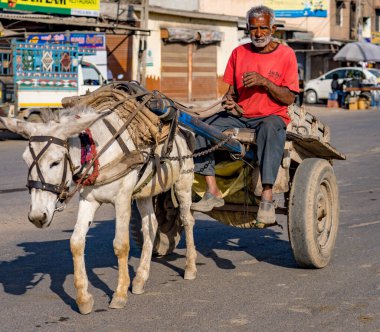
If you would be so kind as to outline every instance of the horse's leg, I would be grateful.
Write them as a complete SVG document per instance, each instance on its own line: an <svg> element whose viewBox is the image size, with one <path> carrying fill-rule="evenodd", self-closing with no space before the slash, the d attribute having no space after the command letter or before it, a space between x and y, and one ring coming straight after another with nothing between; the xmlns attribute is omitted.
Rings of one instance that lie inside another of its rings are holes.
<svg viewBox="0 0 380 332"><path fill-rule="evenodd" d="M91 201L91 202L81 199L79 205L77 221L74 230L70 240L70 246L73 258L74 266L74 283L76 290L76 302L81 314L87 314L91 312L94 303L92 295L88 291L88 279L86 271L84 255L85 245L85 238L90 225L94 218L95 213L101 204L95 201Z"/></svg>
<svg viewBox="0 0 380 332"><path fill-rule="evenodd" d="M178 199L180 212L180 217L183 225L185 229L186 243L186 264L184 276L184 279L191 280L195 279L197 274L196 261L197 254L194 242L193 230L195 222L195 220L190 210L190 208L192 201L192 194L191 189L193 181L193 173L186 173L181 175L178 181L176 182L174 187L177 199Z"/></svg>
<svg viewBox="0 0 380 332"><path fill-rule="evenodd" d="M153 245L156 236L157 228L157 220L153 208L152 197L137 200L137 204L142 220L143 246L139 265L137 270L136 275L132 283L132 293L137 294L142 294L144 291L144 286L149 276Z"/></svg>
<svg viewBox="0 0 380 332"><path fill-rule="evenodd" d="M118 309L122 308L126 305L128 289L130 284L130 280L128 268L128 257L130 249L129 230L129 224L131 212L131 195L129 194L128 196L119 194L115 201L116 219L116 224L115 237L113 242L114 252L118 259L118 267L119 271L117 288L113 296L109 308Z"/></svg>

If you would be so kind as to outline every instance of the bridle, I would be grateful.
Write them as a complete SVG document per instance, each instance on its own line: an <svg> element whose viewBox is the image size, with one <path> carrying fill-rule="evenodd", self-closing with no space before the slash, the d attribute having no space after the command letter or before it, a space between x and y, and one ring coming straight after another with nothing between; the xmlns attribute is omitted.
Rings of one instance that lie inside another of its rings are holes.
<svg viewBox="0 0 380 332"><path fill-rule="evenodd" d="M69 188L66 184L66 179L69 166L73 173L73 164L70 157L68 153L68 144L67 140L63 140L53 136L31 136L29 140L29 150L33 159L33 161L29 167L27 181L27 187L29 188L29 192L33 189L37 189L51 192L57 195L57 202L63 203L66 199L69 192ZM64 158L64 165L61 183L59 185L51 184L46 182L44 177L40 168L39 162L41 158L50 146L51 144L55 144L59 146L64 147L66 151ZM38 154L36 154L31 144L33 142L47 142ZM31 172L35 166L39 180L30 180Z"/></svg>

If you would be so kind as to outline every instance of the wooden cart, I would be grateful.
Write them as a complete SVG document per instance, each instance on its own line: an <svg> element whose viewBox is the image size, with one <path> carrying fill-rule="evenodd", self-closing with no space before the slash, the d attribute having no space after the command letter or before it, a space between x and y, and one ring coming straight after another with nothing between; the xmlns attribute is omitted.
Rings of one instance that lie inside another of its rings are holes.
<svg viewBox="0 0 380 332"><path fill-rule="evenodd" d="M281 166L273 189L275 196L282 196L283 205L276 208L276 214L287 215L287 223L290 242L295 259L301 267L322 268L328 264L332 256L339 224L339 193L336 178L332 167L334 159L344 160L345 156L330 145L330 129L311 114L306 112L304 108L293 105L288 108L291 121L287 129L287 137ZM166 192L154 198L156 213L159 225L154 247L155 255L165 255L171 253L176 247L180 239L183 228L180 222L178 209L173 206L171 192ZM235 227L246 228L258 227L255 219L258 207L254 199L249 203L232 204L225 198L226 203L223 207L215 209L207 214L221 223ZM260 196L262 190L258 167L249 167L249 184L245 190L251 197ZM239 131L231 129L237 139L248 148L252 148L254 144L254 132L244 129ZM137 216L138 210L134 209L134 219L132 223L132 236L138 244L142 244L141 225Z"/></svg>

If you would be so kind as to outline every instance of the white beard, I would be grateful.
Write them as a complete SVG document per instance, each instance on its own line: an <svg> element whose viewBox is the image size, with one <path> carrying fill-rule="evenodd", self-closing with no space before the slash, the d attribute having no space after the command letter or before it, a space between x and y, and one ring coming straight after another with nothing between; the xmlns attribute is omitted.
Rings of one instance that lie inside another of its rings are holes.
<svg viewBox="0 0 380 332"><path fill-rule="evenodd" d="M272 40L272 36L270 35L263 38L257 39L256 39L253 37L251 37L251 40L254 46L258 48L263 48L268 45L271 41Z"/></svg>

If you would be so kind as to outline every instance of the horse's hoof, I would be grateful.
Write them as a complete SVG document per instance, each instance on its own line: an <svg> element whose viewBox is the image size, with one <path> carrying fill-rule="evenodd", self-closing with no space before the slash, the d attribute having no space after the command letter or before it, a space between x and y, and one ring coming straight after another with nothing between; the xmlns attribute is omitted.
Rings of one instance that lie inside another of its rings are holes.
<svg viewBox="0 0 380 332"><path fill-rule="evenodd" d="M92 295L89 295L89 299L85 302L77 303L80 313L84 315L91 313L93 307L94 301Z"/></svg>
<svg viewBox="0 0 380 332"><path fill-rule="evenodd" d="M124 308L127 302L127 297L124 298L120 297L114 297L109 305L109 308L116 309L120 309Z"/></svg>
<svg viewBox="0 0 380 332"><path fill-rule="evenodd" d="M195 270L185 270L184 277L185 280L192 280L196 279L197 271Z"/></svg>
<svg viewBox="0 0 380 332"><path fill-rule="evenodd" d="M145 284L143 283L133 283L132 289L132 293L138 295L143 294L145 290L144 287Z"/></svg>

